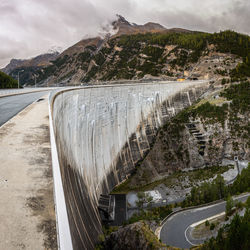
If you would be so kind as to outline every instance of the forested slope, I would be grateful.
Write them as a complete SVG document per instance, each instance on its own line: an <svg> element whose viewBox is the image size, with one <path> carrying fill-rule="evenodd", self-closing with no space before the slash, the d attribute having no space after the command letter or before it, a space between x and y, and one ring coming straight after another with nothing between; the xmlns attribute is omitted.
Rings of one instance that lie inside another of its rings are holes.
<svg viewBox="0 0 250 250"><path fill-rule="evenodd" d="M8 75L0 71L0 89L7 88L17 88L18 84L17 81L12 78Z"/></svg>
<svg viewBox="0 0 250 250"><path fill-rule="evenodd" d="M182 77L193 77L197 75L200 78L214 78L222 76L231 80L236 81L250 76L250 37L231 31L226 31L214 34L197 32L181 33L176 32L154 33L128 35L124 35L100 41L93 46L93 42L87 43L73 54L69 55L63 54L58 58L49 66L39 73L39 80L42 81L48 79L51 84L56 81L68 83L75 82L81 83L98 80L105 81L123 79L140 79L147 76L171 78Z"/></svg>

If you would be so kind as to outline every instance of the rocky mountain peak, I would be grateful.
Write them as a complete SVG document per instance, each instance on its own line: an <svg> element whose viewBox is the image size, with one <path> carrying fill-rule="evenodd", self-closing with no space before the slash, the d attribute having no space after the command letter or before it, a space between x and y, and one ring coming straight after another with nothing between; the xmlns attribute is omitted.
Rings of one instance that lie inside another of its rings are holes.
<svg viewBox="0 0 250 250"><path fill-rule="evenodd" d="M167 29L163 26L157 23L151 22L149 22L144 25L144 26L149 28L152 29L158 29L161 30L159 29L165 30Z"/></svg>
<svg viewBox="0 0 250 250"><path fill-rule="evenodd" d="M122 16L117 14L117 16L116 14L117 20L115 20L112 24L114 30L119 30L123 28L125 28L130 29L130 28L132 25Z"/></svg>
<svg viewBox="0 0 250 250"><path fill-rule="evenodd" d="M60 54L63 50L63 48L59 46L53 46L47 51L48 52L44 54Z"/></svg>
<svg viewBox="0 0 250 250"><path fill-rule="evenodd" d="M50 51L50 52L43 54L37 56L30 59L11 59L10 62L5 68L1 69L1 71L7 74L11 74L9 73L17 68L28 67L44 67L49 65L51 61L55 60L59 55L60 53L57 51Z"/></svg>
<svg viewBox="0 0 250 250"><path fill-rule="evenodd" d="M122 16L118 14L116 14L117 20L116 22L122 24L126 24L130 26L132 25Z"/></svg>
<svg viewBox="0 0 250 250"><path fill-rule="evenodd" d="M158 32L163 32L168 30L161 25L157 23L149 22L143 25L140 25L133 23L128 22L123 16L116 14L117 20L112 23L114 30L118 30L118 32L114 35L116 36L134 34L140 33L144 33L153 32L153 33Z"/></svg>

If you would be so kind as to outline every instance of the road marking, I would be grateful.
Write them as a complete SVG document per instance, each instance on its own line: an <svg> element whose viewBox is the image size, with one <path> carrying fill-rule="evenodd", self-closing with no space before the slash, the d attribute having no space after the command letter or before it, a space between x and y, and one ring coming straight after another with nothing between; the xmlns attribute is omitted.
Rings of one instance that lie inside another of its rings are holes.
<svg viewBox="0 0 250 250"><path fill-rule="evenodd" d="M194 223L189 226L192 227L196 227L196 226L201 224L205 222L207 219L208 221L216 218L221 216L225 214L225 212L221 212L223 213L220 213L216 215L210 217L202 220Z"/></svg>
<svg viewBox="0 0 250 250"><path fill-rule="evenodd" d="M208 221L216 218L221 216L225 214L225 212L221 212L223 213L220 213L216 215L210 217L194 223L188 226L185 231L184 234L186 239L188 243L194 246L196 246L199 244L193 244L188 238L187 234L187 230L190 228L192 228L203 223L207 220L208 220Z"/></svg>
<svg viewBox="0 0 250 250"><path fill-rule="evenodd" d="M188 226L185 231L184 233L186 241L191 245L193 246L197 246L197 244L194 244L190 241L189 240L187 236L187 230L188 230L190 226Z"/></svg>
<svg viewBox="0 0 250 250"><path fill-rule="evenodd" d="M225 201L223 201L216 204L210 205L203 207L201 208L203 209L198 208L190 210L184 210L177 213L172 216L167 220L164 223L157 231L158 234L157 235L160 239L161 237L161 231L163 227L164 227L166 223L172 219L173 219L173 217L182 213L189 212L194 212L200 210L206 209L222 204L227 202ZM187 235L187 231L189 227L193 226L198 223L203 223L200 221L195 223L194 223L188 226L185 231L184 234L186 241L191 245L196 246L199 244L194 244L188 239ZM231 198L235 199L233 200L237 200L246 197L250 196L250 193L246 193L244 194L239 195ZM211 219L216 217L222 215L222 213L226 213L224 212L221 213L216 215L205 219L204 221L208 220L206 219Z"/></svg>
<svg viewBox="0 0 250 250"><path fill-rule="evenodd" d="M211 220L220 216L224 215L225 213L226 212L222 212L222 213L215 215L200 221L196 222L192 224L187 227L184 233L186 241L193 246L197 246L199 244L194 244L188 239L187 232L190 227L194 227L205 222L207 220ZM240 195L236 197L233 197L234 201L235 200L249 196L249 192L248 194ZM204 207L205 208L210 208L210 207L214 206L213 204L212 206ZM217 204L216 205L221 204L225 202L227 201L222 202Z"/></svg>
<svg viewBox="0 0 250 250"><path fill-rule="evenodd" d="M248 192L247 194L241 195L235 197L231 197L235 200L236 199L245 197L250 195Z"/></svg>

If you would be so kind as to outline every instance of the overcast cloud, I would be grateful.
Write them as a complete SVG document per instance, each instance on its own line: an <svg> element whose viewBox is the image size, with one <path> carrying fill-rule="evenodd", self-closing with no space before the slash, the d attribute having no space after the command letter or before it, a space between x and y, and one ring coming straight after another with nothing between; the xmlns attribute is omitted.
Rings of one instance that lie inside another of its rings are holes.
<svg viewBox="0 0 250 250"><path fill-rule="evenodd" d="M120 14L125 17L128 21L142 24L150 21L157 22L168 28L177 27L212 32L228 29L232 29L242 33L250 34L250 23L249 19L250 7L250 0L208 0L204 1L198 0L97 0L0 0L0 67L5 66L11 58L28 58L45 52L54 46L58 46L64 49L72 45L83 38L95 36L101 31L101 28L106 26L115 19L115 14Z"/></svg>

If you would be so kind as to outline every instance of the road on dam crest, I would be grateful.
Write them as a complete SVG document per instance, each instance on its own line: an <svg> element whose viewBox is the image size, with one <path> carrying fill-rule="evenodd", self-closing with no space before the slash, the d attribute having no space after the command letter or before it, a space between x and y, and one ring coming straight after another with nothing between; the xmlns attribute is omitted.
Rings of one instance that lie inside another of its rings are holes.
<svg viewBox="0 0 250 250"><path fill-rule="evenodd" d="M1 126L10 119L30 104L38 99L48 93L48 91L43 91L41 92L37 92L26 94L22 94L11 96L5 97L1 97L0 100L0 126Z"/></svg>
<svg viewBox="0 0 250 250"><path fill-rule="evenodd" d="M163 243L172 246L180 248L186 248L184 249L190 248L197 244L193 241L187 233L188 229L192 224L221 213L225 211L226 201L220 203L212 205L205 207L198 208L181 212L174 215L167 220L163 226L160 233L160 238ZM245 201L250 194L246 194L235 198L239 201Z"/></svg>

